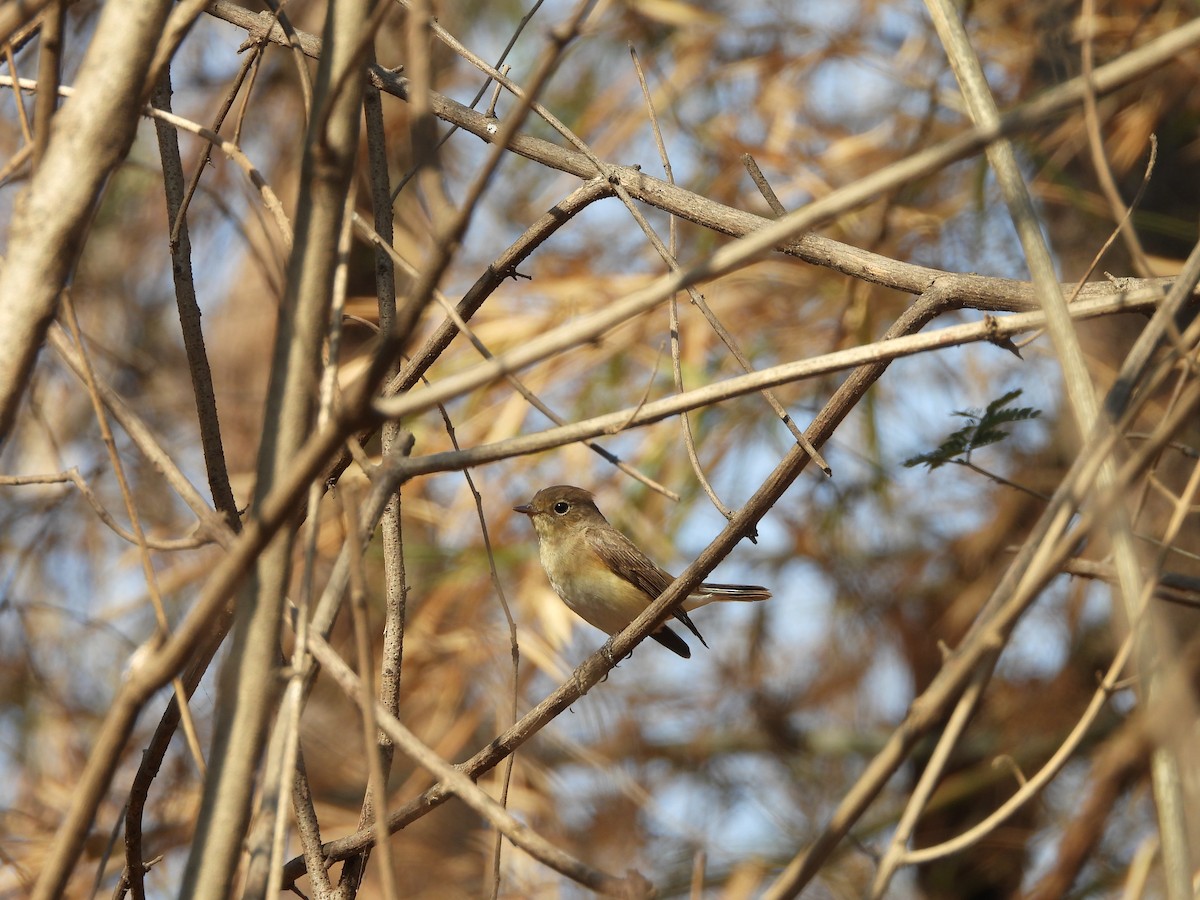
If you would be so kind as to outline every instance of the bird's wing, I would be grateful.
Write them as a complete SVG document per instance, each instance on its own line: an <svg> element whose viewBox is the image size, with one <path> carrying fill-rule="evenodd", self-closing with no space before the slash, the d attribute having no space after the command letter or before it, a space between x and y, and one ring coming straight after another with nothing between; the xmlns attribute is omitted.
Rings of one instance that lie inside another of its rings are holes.
<svg viewBox="0 0 1200 900"><path fill-rule="evenodd" d="M667 588L674 579L671 575L659 567L635 546L632 541L615 529L587 529L586 536L588 544L608 567L648 595L647 603L656 598Z"/></svg>
<svg viewBox="0 0 1200 900"><path fill-rule="evenodd" d="M673 581L674 577L658 566L651 560L627 537L614 529L602 532L597 529L589 529L586 534L587 541L604 563L647 595L647 604L661 595ZM681 622L707 647L706 642L681 605L676 605L671 614ZM662 643L666 642L652 635ZM670 647L678 653L677 647Z"/></svg>

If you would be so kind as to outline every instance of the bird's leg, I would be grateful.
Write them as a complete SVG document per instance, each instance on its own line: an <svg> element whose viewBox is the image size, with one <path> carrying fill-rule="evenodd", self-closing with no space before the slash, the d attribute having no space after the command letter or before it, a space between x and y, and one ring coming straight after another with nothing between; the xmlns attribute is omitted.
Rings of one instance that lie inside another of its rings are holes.
<svg viewBox="0 0 1200 900"><path fill-rule="evenodd" d="M613 669L622 661L632 655L632 651L619 659L615 658L612 649L613 638L611 637L602 645L601 649L609 668L601 679L601 683L607 680Z"/></svg>

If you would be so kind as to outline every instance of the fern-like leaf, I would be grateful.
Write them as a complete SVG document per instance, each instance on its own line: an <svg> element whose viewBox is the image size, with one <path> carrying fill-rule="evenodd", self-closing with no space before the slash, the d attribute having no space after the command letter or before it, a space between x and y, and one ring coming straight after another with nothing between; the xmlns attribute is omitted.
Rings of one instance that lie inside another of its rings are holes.
<svg viewBox="0 0 1200 900"><path fill-rule="evenodd" d="M969 424L949 435L935 450L912 457L904 461L905 468L924 465L932 470L948 463L959 461L959 457L968 457L972 451L1001 441L1008 436L1008 431L1002 426L1039 417L1042 411L1032 407L1008 407L1023 392L1017 388L994 400L983 410L954 411L952 415L967 419Z"/></svg>

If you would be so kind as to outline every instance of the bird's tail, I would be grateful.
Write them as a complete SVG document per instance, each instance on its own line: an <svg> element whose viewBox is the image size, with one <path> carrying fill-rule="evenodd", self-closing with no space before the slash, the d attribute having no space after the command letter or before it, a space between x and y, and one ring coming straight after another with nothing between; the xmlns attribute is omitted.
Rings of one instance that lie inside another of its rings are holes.
<svg viewBox="0 0 1200 900"><path fill-rule="evenodd" d="M709 583L702 583L687 599L682 605L684 610L689 611L713 602L723 602L730 601L749 602L769 599L772 595L770 591L764 587L756 585L740 585Z"/></svg>

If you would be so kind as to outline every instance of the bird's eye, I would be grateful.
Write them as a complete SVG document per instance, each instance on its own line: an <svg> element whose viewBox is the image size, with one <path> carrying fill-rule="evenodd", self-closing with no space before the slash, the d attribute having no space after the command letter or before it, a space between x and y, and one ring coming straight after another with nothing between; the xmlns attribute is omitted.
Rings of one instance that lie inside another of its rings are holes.
<svg viewBox="0 0 1200 900"><path fill-rule="evenodd" d="M553 509L557 514L562 515L566 513L570 508L570 504L565 501L560 501L554 504Z"/></svg>

